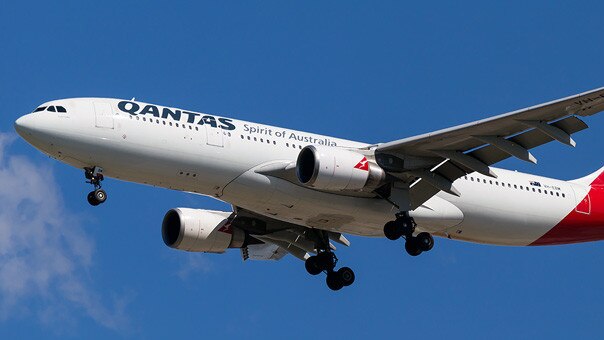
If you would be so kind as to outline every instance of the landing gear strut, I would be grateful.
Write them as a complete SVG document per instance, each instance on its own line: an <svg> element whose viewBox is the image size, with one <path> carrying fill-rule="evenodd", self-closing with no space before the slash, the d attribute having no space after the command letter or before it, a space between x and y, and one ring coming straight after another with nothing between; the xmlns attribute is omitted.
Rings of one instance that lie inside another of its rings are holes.
<svg viewBox="0 0 604 340"><path fill-rule="evenodd" d="M384 227L384 235L391 240L396 240L402 237L405 239L405 249L410 256L418 256L423 252L431 250L433 248L434 242L433 238L428 232L422 232L413 237L416 228L416 224L412 217L409 216L408 212L403 212L396 215L396 219L392 221L387 222Z"/></svg>
<svg viewBox="0 0 604 340"><path fill-rule="evenodd" d="M107 198L107 194L101 187L101 182L103 181L104 177L102 173L102 168L96 166L94 167L88 167L84 168L85 173L86 183L92 184L94 186L94 190L87 195L87 199L90 205L97 206L105 202Z"/></svg>
<svg viewBox="0 0 604 340"><path fill-rule="evenodd" d="M322 272L326 272L326 283L329 288L335 291L339 290L346 286L350 286L355 281L355 273L348 267L342 267L336 271L335 268L338 260L335 254L331 249L329 245L329 240L326 231L316 231L319 240L317 244L318 255L310 256L305 262L305 267L308 273L312 275L317 275Z"/></svg>

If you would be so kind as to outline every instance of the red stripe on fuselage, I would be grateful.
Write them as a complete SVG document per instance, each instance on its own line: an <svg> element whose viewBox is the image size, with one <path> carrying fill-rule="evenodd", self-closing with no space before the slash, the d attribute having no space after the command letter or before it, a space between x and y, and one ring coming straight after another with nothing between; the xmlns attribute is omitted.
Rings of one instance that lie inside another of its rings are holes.
<svg viewBox="0 0 604 340"><path fill-rule="evenodd" d="M586 195L576 208L572 211L560 222L549 231L530 245L549 245L564 244L604 240L604 174L600 174L592 183L588 194L589 198ZM589 214L584 213L579 211L587 211L587 204L591 209Z"/></svg>

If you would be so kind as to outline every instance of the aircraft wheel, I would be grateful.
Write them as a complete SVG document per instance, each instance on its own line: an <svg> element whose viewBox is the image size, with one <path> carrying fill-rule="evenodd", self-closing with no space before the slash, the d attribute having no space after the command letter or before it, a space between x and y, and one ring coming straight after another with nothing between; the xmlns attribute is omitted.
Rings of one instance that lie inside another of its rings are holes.
<svg viewBox="0 0 604 340"><path fill-rule="evenodd" d="M400 238L403 234L403 232L400 224L395 221L388 221L384 226L384 235L390 240L396 240Z"/></svg>
<svg viewBox="0 0 604 340"><path fill-rule="evenodd" d="M337 271L337 275L338 275L343 286L351 286L355 279L355 275L352 269L348 267L342 267Z"/></svg>
<svg viewBox="0 0 604 340"><path fill-rule="evenodd" d="M98 203L99 204L103 203L106 201L107 197L107 195L105 191L101 189L98 189L93 192L95 198Z"/></svg>
<svg viewBox="0 0 604 340"><path fill-rule="evenodd" d="M408 254L412 256L417 256L421 254L422 252L422 248L421 250L420 246L415 237L408 237L405 243L405 249Z"/></svg>
<svg viewBox="0 0 604 340"><path fill-rule="evenodd" d="M90 205L95 206L97 206L101 203L99 202L98 202L95 196L95 191L91 192L87 195L87 200Z"/></svg>
<svg viewBox="0 0 604 340"><path fill-rule="evenodd" d="M322 269L319 263L317 256L310 256L305 262L305 267L308 273L312 275L317 275L322 272Z"/></svg>
<svg viewBox="0 0 604 340"><path fill-rule="evenodd" d="M415 238L419 248L423 251L428 251L432 249L434 245L434 240L432 236L429 233L425 232L420 232Z"/></svg>
<svg viewBox="0 0 604 340"><path fill-rule="evenodd" d="M339 290L344 287L344 285L340 276L337 272L330 271L327 275L326 280L327 285L330 289L335 291Z"/></svg>

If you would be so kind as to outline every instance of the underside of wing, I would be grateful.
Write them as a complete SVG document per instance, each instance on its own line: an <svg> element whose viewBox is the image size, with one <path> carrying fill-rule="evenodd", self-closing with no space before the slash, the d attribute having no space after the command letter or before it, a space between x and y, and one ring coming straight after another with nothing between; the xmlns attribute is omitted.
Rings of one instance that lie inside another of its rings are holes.
<svg viewBox="0 0 604 340"><path fill-rule="evenodd" d="M255 239L260 241L259 243L247 245L241 249L243 260L278 260L289 254L301 260L305 260L313 254L318 253L318 248L322 248L322 243L326 243L324 246L333 250L337 249L331 241L347 246L351 245L344 235L338 233L319 230L273 219L235 206L235 217L231 220L231 225L246 231Z"/></svg>

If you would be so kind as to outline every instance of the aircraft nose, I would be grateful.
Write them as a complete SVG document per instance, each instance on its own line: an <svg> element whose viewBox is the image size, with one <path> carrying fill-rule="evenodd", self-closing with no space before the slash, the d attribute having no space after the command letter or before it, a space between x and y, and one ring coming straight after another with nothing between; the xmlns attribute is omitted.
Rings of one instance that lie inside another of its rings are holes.
<svg viewBox="0 0 604 340"><path fill-rule="evenodd" d="M31 135L32 131L35 130L35 120L32 114L27 114L17 119L14 124L14 127L16 131L21 137L26 138L27 135Z"/></svg>

